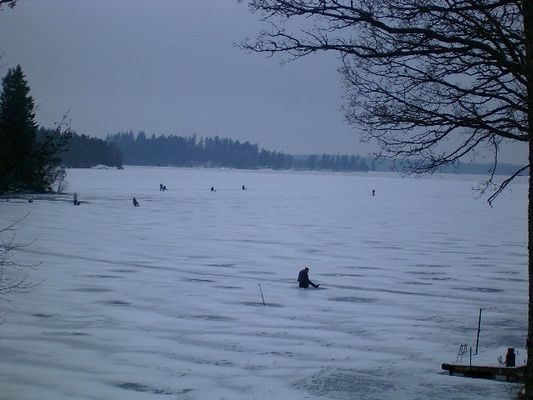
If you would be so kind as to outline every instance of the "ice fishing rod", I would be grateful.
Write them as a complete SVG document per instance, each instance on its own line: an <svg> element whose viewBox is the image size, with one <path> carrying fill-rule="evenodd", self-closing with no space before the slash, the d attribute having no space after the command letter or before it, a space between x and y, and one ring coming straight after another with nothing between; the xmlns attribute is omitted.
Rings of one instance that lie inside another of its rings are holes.
<svg viewBox="0 0 533 400"><path fill-rule="evenodd" d="M481 320L482 308L480 308L479 313L478 325L477 332L476 347L475 354L473 355L477 355L478 353L479 339L481 327Z"/></svg>
<svg viewBox="0 0 533 400"><path fill-rule="evenodd" d="M258 284L260 291L261 296L263 305L266 305L264 297L261 286L262 285Z"/></svg>

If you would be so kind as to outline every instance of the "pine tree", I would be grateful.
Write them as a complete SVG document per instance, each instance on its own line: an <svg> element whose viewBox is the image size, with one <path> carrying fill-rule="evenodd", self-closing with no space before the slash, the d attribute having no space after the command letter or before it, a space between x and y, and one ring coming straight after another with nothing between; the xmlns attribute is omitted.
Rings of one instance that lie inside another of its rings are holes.
<svg viewBox="0 0 533 400"><path fill-rule="evenodd" d="M2 82L2 92L0 96L0 143L2 143L0 154L0 191L19 189L32 181L32 153L37 127L34 121L34 100L29 94L30 89L19 64L15 69L9 69Z"/></svg>
<svg viewBox="0 0 533 400"><path fill-rule="evenodd" d="M37 140L37 126L35 122L34 101L30 93L30 88L20 65L15 68L10 68L2 81L2 91L0 95L0 192L19 191L49 191L61 171L61 160L56 156L64 145L68 135L62 132L59 125L56 137L47 137Z"/></svg>

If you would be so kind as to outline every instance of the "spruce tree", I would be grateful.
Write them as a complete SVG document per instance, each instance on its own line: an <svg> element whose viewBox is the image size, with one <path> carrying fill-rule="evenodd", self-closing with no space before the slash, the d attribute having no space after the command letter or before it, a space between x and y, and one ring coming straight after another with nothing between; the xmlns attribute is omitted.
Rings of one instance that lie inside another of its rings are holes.
<svg viewBox="0 0 533 400"><path fill-rule="evenodd" d="M31 185L33 172L33 149L37 127L35 122L34 103L33 99L29 94L30 89L19 64L16 68L10 68L2 81L2 92L0 96L0 144L0 191L6 191L22 189L28 189Z"/></svg>
<svg viewBox="0 0 533 400"><path fill-rule="evenodd" d="M64 172L59 154L69 138L69 131L63 132L61 123L53 134L37 138L37 132L38 128L35 122L34 101L30 93L30 88L20 65L15 68L10 68L2 81L2 91L0 95L0 192L27 191L33 191L42 192L51 190L52 185Z"/></svg>

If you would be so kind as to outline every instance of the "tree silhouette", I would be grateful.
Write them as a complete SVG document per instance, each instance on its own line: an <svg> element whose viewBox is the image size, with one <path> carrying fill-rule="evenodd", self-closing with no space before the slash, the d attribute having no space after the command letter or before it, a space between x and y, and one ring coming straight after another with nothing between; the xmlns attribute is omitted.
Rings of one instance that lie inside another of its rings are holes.
<svg viewBox="0 0 533 400"><path fill-rule="evenodd" d="M244 169L270 168L277 169L291 169L294 165L294 157L282 152L273 152L262 149L260 150L257 144L253 144L216 136L212 138L208 137L197 140L196 136L183 137L173 135L163 136L165 135L147 137L143 131L135 135L131 132L127 133L119 133L108 136L107 141L117 146L122 152L125 164L137 165L226 167Z"/></svg>
<svg viewBox="0 0 533 400"><path fill-rule="evenodd" d="M489 198L489 203L518 175L528 170L530 174L528 225L529 275L528 372L525 397L533 399L533 191L530 165L533 157L533 1L529 0L246 0L252 12L259 13L268 26L257 38L243 42L244 49L271 55L281 52L294 59L323 51L336 53L341 61L341 71L345 84L347 103L345 108L347 121L363 131L363 139L379 143L381 156L399 160L404 171L415 173L429 172L482 151L492 150L493 158L492 174L485 187L495 190ZM505 141L522 142L529 145L529 161L515 170L505 181L497 183L494 178L500 147Z"/></svg>
<svg viewBox="0 0 533 400"><path fill-rule="evenodd" d="M0 192L25 190L26 191L48 191L60 173L62 166L58 153L65 144L69 134L68 130L63 132L63 123L58 124L55 135L45 136L37 140L37 126L34 120L35 115L33 98L29 95L30 89L20 65L15 68L10 68L2 81L2 90L0 97Z"/></svg>
<svg viewBox="0 0 533 400"><path fill-rule="evenodd" d="M1 10L3 6L5 6L13 8L15 5L17 1L18 0L0 0L0 8Z"/></svg>
<svg viewBox="0 0 533 400"><path fill-rule="evenodd" d="M29 280L29 269L35 266L21 264L13 259L14 252L30 244L16 244L14 240L15 236L13 232L29 214L26 215L7 226L0 229L0 300L7 295L14 293L21 293L29 291L37 285ZM2 237L10 233L8 238Z"/></svg>
<svg viewBox="0 0 533 400"><path fill-rule="evenodd" d="M122 168L122 154L119 148L113 144L101 139L84 135L79 135L74 132L72 132L67 144L62 149L58 156L67 168L89 168L100 164L113 167ZM39 138L53 137L57 134L55 130L40 128L37 135Z"/></svg>
<svg viewBox="0 0 533 400"><path fill-rule="evenodd" d="M30 89L20 66L9 70L2 81L2 92L0 96L0 143L2 143L0 158L0 189L9 190L18 189L21 185L28 186L32 180L32 173L33 165L32 158L33 146L38 125L34 121L34 104L33 99L29 94Z"/></svg>

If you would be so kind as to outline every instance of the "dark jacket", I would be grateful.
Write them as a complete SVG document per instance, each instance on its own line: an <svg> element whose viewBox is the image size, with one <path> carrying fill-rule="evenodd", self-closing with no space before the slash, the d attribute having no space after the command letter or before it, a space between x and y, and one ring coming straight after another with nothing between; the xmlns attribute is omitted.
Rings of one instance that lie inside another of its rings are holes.
<svg viewBox="0 0 533 400"><path fill-rule="evenodd" d="M314 284L314 283L310 281L308 274L308 270L304 269L300 271L298 277L299 287L303 288L307 288L310 285L316 288L318 286Z"/></svg>

